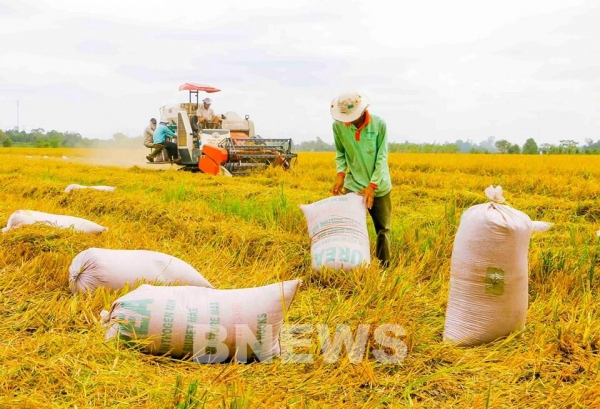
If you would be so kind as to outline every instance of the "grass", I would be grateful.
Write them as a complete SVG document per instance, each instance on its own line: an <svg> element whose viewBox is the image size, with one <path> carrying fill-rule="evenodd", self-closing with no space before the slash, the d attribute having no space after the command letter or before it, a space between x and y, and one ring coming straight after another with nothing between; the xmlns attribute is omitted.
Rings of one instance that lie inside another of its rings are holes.
<svg viewBox="0 0 600 409"><path fill-rule="evenodd" d="M28 209L83 217L110 228L106 234L92 236L45 226L26 226L0 236L0 407L231 408L278 407L303 408L370 407L460 408L467 407L512 408L592 408L600 406L600 318L597 229L600 212L600 158L584 156L458 155L394 154L390 156L393 190L392 267L384 272L377 265L348 272L332 271L312 272L310 266L310 243L299 205L328 197L335 174L332 154L301 153L297 166L288 173L275 168L249 177L229 178L139 166L113 167L85 163L94 150L0 148L0 219L5 223L13 210ZM155 250L178 256L195 267L217 288L252 287L300 277L305 282L287 313L287 324L314 326L312 331L302 335L311 344L298 348L297 353L315 353L313 363L287 363L277 358L271 363L203 365L143 354L117 341L105 341L99 313L128 290L71 295L68 285L68 266L76 254L90 247ZM508 203L536 219L556 223L549 232L533 235L530 247L530 298L527 327L521 332L483 347L459 348L442 342L453 240L462 213L470 206L487 201L482 191L491 184L502 184ZM317 324L327 324L331 330L344 323L354 330L361 324L377 325L390 322L404 326L408 355L401 364L385 365L371 357L354 365L342 351L340 362L328 363L319 348ZM118 186L114 193L86 189L63 193L64 188L71 183Z"/></svg>

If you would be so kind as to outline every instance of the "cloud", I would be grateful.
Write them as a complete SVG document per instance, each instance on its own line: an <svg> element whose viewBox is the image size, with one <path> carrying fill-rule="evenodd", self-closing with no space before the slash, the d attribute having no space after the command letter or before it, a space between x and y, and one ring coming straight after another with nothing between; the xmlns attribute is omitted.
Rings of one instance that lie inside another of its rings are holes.
<svg viewBox="0 0 600 409"><path fill-rule="evenodd" d="M418 141L443 141L457 138L479 140L495 134L518 138L543 130L542 140L553 142L562 138L567 123L575 133L592 134L600 130L597 108L599 54L596 43L599 33L600 8L594 2L581 0L552 0L543 5L513 0L497 3L462 0L453 3L431 0L421 2L351 1L344 3L303 0L292 2L266 0L258 3L224 0L215 5L174 1L170 3L135 0L119 3L119 13L115 13L116 2L87 3L74 0L28 0L0 4L0 21L0 35L7 38L0 61L0 112L14 112L16 99L21 101L21 123L48 129L69 129L90 137L110 137L117 131L136 136L163 104L187 100L187 94L176 89L182 82L204 82L224 90L214 96L214 109L251 115L261 136L289 136L298 141L320 138L331 141L331 120L328 109L331 98L344 91L359 90L368 94L373 101L372 110L385 118L394 138ZM0 130L14 126L13 114L0 115Z"/></svg>
<svg viewBox="0 0 600 409"><path fill-rule="evenodd" d="M83 54L88 53L88 54L97 55L112 56L118 54L118 47L116 43L100 40L93 39L89 39L78 43L76 47L77 51Z"/></svg>

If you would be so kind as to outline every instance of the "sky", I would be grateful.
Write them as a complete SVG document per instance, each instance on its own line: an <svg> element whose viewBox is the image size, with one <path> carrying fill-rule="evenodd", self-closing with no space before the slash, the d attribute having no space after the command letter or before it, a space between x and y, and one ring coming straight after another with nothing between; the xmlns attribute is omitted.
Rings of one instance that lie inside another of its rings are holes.
<svg viewBox="0 0 600 409"><path fill-rule="evenodd" d="M317 139L332 143L330 101L342 92L359 91L371 98L370 112L387 121L389 142L441 143L462 140L482 141L490 136L520 144L533 137L537 142L558 144L560 140L600 140L600 2L589 0L452 0L391 1L271 0L210 2L135 0L88 2L77 0L0 0L0 129L36 129L76 132L87 138L111 138L116 132L139 137L151 117L159 117L160 106L189 100L187 92L177 90L185 82L205 83L223 90L211 95L216 113L231 111L250 116L259 135L271 138L293 138L295 143Z"/></svg>

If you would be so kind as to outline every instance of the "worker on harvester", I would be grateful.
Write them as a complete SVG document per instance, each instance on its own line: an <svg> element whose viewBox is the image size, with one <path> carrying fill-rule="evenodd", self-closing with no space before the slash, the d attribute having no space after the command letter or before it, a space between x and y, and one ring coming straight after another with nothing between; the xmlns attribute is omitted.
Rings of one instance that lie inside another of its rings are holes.
<svg viewBox="0 0 600 409"><path fill-rule="evenodd" d="M153 140L153 135L157 125L157 120L151 117L149 125L145 128L144 133L144 146L153 150L150 155L147 155L146 158L149 162L153 162L154 160L160 153L164 148L164 146L159 144L155 144Z"/></svg>
<svg viewBox="0 0 600 409"><path fill-rule="evenodd" d="M215 114L212 108L210 108L212 101L210 98L206 98L203 100L203 104L198 107L197 114L198 125L203 129L219 129L221 124L221 118Z"/></svg>
<svg viewBox="0 0 600 409"><path fill-rule="evenodd" d="M153 136L153 140L154 144L159 144L164 146L167 151L168 156L171 163L181 164L181 160L178 157L178 152L177 145L166 138L176 138L176 134L168 128L168 120L164 119L161 119L160 123L154 132Z"/></svg>

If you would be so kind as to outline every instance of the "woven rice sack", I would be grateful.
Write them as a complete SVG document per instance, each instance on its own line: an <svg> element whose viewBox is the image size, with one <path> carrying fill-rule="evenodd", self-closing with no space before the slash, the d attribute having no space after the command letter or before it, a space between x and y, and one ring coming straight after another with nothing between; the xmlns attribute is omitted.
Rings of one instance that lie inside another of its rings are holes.
<svg viewBox="0 0 600 409"><path fill-rule="evenodd" d="M146 344L145 351L154 354L167 354L174 357L193 356L196 362L205 363L221 362L235 358L242 363L252 359L265 361L280 354L279 335L285 313L289 307L300 284L300 280L294 280L265 286L241 289L221 290L200 287L178 286L174 287L143 285L112 303L111 312L101 312L103 322L110 327L105 335L107 339L117 336L126 340L143 340Z"/></svg>
<svg viewBox="0 0 600 409"><path fill-rule="evenodd" d="M71 184L65 188L65 192L70 192L74 190L83 189L92 189L102 191L107 191L111 192L115 190L116 188L117 187L107 186L87 186L76 184Z"/></svg>
<svg viewBox="0 0 600 409"><path fill-rule="evenodd" d="M127 283L133 284L137 281L159 281L166 284L176 283L180 285L187 285L214 288L196 269L187 263L173 256L159 252L142 250L119 250L96 248L91 248L81 252L73 259L69 269L69 282L73 293L91 291L99 287L115 290L123 288Z"/></svg>
<svg viewBox="0 0 600 409"><path fill-rule="evenodd" d="M466 346L476 345L490 342L524 328L528 304L528 253L530 238L533 231L544 231L551 227L550 223L534 222L524 213L503 204L502 188L489 186L485 192L493 202L472 206L463 213L455 238L451 262L450 289L445 321L444 340Z"/></svg>
<svg viewBox="0 0 600 409"><path fill-rule="evenodd" d="M6 232L16 227L38 223L42 223L53 226L67 229L71 228L82 232L98 234L108 230L108 228L99 225L91 221L81 218L63 215L58 215L35 211L25 210L18 210L13 213L9 219L6 227L1 231Z"/></svg>
<svg viewBox="0 0 600 409"><path fill-rule="evenodd" d="M369 265L371 260L370 255L370 247L366 217L367 209L362 196L352 193L344 195L331 197L312 204L300 206L306 218L309 235L311 239L311 252L312 268L318 270L324 267L349 270L364 264Z"/></svg>

